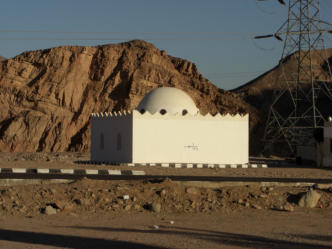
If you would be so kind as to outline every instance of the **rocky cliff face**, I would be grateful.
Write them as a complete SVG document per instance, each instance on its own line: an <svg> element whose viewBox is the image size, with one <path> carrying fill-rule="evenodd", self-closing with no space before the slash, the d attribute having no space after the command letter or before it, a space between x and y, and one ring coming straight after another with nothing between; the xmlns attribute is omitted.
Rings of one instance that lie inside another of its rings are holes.
<svg viewBox="0 0 332 249"><path fill-rule="evenodd" d="M12 59L0 62L0 151L88 151L90 144L89 114L93 112L128 110L134 109L145 94L154 88L161 86L172 86L182 89L191 96L202 113L210 112L214 113L218 111L224 113L251 112L251 127L258 122L257 112L235 94L217 88L201 75L194 64L188 61L170 56L156 48L152 44L142 41L136 40L131 42L93 47L60 47L23 53Z"/></svg>

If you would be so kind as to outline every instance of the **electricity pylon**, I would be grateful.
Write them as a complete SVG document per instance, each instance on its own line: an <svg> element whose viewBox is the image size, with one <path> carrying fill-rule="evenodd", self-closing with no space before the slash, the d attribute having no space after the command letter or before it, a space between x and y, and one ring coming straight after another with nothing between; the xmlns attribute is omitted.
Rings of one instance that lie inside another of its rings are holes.
<svg viewBox="0 0 332 249"><path fill-rule="evenodd" d="M331 69L325 47L323 37L327 33L331 33L331 31L322 28L323 25L331 25L320 20L320 9L319 0L289 0L288 7L288 19L275 34L255 37L258 38L274 37L283 42L282 36L284 39L284 45L281 59L279 63L275 88L273 95L273 99L268 116L264 136L264 151L270 151L272 146L288 144L290 154L295 154L297 145L310 145L313 141L313 133L315 128L322 127L328 115L332 115L332 113L327 113L319 104L320 99L329 100L332 109L332 78Z"/></svg>

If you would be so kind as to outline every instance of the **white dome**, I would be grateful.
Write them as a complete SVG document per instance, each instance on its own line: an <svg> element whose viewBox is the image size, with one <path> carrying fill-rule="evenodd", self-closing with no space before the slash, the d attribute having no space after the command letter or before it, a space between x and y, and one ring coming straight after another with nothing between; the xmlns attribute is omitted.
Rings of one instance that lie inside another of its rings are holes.
<svg viewBox="0 0 332 249"><path fill-rule="evenodd" d="M190 96L183 91L179 89L170 87L160 87L162 88L157 88L149 92L141 101L136 109L142 113L147 111L153 114L157 112L163 113L175 114L179 113L180 114L184 114L188 113L194 115L198 113L199 111Z"/></svg>

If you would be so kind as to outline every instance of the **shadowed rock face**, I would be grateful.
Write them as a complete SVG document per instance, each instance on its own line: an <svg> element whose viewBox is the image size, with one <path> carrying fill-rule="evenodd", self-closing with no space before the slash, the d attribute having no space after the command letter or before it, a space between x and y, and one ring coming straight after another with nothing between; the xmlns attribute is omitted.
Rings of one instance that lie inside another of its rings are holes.
<svg viewBox="0 0 332 249"><path fill-rule="evenodd" d="M298 68L298 63L297 61L298 53L294 53L285 59L284 62L283 67L277 66L249 82L231 91L237 94L250 105L258 110L260 119L259 124L255 126L253 130L251 130L251 151L256 153L263 149L261 139L264 135L264 131L267 117L271 104L274 99L273 92L275 89L280 87L277 83L278 76L284 73L287 75L296 75ZM327 59L331 68L332 64L332 48L323 51L323 50L312 51L313 73L316 80L326 81L331 80L328 67ZM331 116L331 109L330 107L331 103L327 97L321 94L319 100L317 101L317 105L324 116ZM285 102L281 108L287 113L289 110L289 103ZM306 85L310 88L310 83ZM303 61L309 63L309 60ZM330 86L331 90L332 86Z"/></svg>
<svg viewBox="0 0 332 249"><path fill-rule="evenodd" d="M294 53L288 57L284 60L283 68L279 66L277 66L249 82L231 91L239 94L247 103L256 107L261 110L263 115L268 112L269 107L272 102L272 94L274 89L279 87L277 84L277 80L278 76L284 73L286 75L296 75L298 68L298 63L297 61L298 53ZM332 48L325 50L318 50L312 52L313 73L315 80L329 81L331 80L328 67L327 60L329 61L330 69L332 65ZM304 60L304 62L309 63L309 60ZM302 75L308 75L303 73ZM309 79L306 79L307 80L309 83Z"/></svg>
<svg viewBox="0 0 332 249"><path fill-rule="evenodd" d="M12 59L0 62L0 151L85 151L89 150L90 140L89 113L94 112L129 110L134 109L144 95L154 88L161 86L168 86L180 88L189 94L194 100L197 106L203 114L210 112L251 113L251 127L255 126L258 121L258 116L256 110L248 105L235 94L217 88L201 75L194 64L188 61L170 56L156 48L152 44L139 40L118 44L93 47L60 47L23 53Z"/></svg>

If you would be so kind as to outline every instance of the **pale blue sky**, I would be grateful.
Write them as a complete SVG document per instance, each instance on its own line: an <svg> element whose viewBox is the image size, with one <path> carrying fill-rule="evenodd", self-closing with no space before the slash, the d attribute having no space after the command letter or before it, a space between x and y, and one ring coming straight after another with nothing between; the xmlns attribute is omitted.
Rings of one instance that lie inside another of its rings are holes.
<svg viewBox="0 0 332 249"><path fill-rule="evenodd" d="M267 0L265 2L250 0L102 0L1 0L0 19L0 55L9 58L28 50L33 50L65 45L97 45L120 42L135 39L144 39L173 56L184 58L196 63L199 71L213 83L222 89L231 89L243 84L276 65L281 55L283 44L273 39L254 41L250 38L255 35L266 34L275 32L287 18L287 8L279 4L277 0ZM332 0L321 0L322 9L321 18L332 23ZM328 47L332 47L332 34L326 42ZM39 32L25 32L27 31L41 31Z"/></svg>

